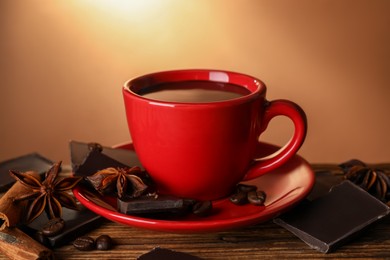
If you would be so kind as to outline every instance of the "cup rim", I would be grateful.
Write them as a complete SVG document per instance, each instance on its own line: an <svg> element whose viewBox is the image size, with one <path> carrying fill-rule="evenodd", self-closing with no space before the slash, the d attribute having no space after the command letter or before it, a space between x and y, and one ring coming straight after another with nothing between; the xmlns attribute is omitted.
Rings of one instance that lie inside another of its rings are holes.
<svg viewBox="0 0 390 260"><path fill-rule="evenodd" d="M263 81L255 77L241 73L232 71L215 69L182 69L178 70L170 70L154 72L132 78L126 81L123 86L123 91L124 95L134 96L139 99L154 103L155 104L168 105L183 106L187 105L206 106L212 104L231 104L242 103L252 99L256 99L260 96L265 97L266 91L266 86ZM164 82L171 82L184 81L186 80L208 80L217 82L234 84L248 89L250 93L246 95L228 100L205 102L188 102L166 101L146 98L136 92L144 87L158 84ZM133 87L138 84L137 91Z"/></svg>

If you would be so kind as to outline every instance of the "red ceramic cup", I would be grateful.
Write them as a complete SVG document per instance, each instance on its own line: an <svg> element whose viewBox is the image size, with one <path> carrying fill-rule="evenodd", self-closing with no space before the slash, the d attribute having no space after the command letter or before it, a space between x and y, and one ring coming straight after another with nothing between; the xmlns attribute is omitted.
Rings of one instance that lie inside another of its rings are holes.
<svg viewBox="0 0 390 260"><path fill-rule="evenodd" d="M202 200L215 200L226 196L230 194L238 182L255 178L276 168L287 162L298 150L304 141L306 134L307 126L305 114L301 108L293 102L285 100L266 101L266 86L260 80L250 76L233 72L213 70L178 70L153 73L130 80L124 84L123 94L127 120L134 147L141 163L156 183L160 192L186 198ZM193 101L163 101L145 96L142 93L159 89L162 83L165 88L181 89L189 92L198 84L207 88L223 89L225 84L233 84L248 93L237 97L224 100L203 102ZM286 116L291 119L294 125L294 132L292 137L285 146L275 153L263 158L255 158L255 150L258 145L259 136L266 128L271 119L281 115ZM189 81L192 85L190 87L185 84Z"/></svg>

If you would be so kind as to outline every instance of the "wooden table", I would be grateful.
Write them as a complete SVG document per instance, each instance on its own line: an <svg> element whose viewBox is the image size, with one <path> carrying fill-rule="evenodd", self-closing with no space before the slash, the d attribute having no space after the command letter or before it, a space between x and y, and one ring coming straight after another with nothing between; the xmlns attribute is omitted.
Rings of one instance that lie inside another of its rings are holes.
<svg viewBox="0 0 390 260"><path fill-rule="evenodd" d="M174 234L140 229L122 225L105 220L101 225L87 234L95 238L102 234L109 234L115 241L115 247L108 251L96 251L83 252L77 250L70 244L54 249L56 259L134 259L156 247L160 247L187 253L206 259L286 259L290 258L311 259L323 259L327 258L340 259L390 259L390 218L388 217L375 224L359 236L332 253L324 254L312 249L288 231L270 221L252 226L228 231L202 234ZM317 174L317 180L322 181L327 177L322 173L327 172L334 176L337 168L333 165L321 165L317 164L312 166ZM390 170L390 164L379 165ZM8 259L4 256L0 255L0 259ZM315 186L314 192L319 188Z"/></svg>

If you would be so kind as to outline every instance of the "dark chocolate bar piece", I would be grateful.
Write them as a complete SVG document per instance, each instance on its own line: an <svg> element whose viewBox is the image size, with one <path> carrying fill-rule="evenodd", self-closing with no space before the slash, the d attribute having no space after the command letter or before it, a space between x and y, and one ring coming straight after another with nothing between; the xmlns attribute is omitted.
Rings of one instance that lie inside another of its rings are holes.
<svg viewBox="0 0 390 260"><path fill-rule="evenodd" d="M358 234L369 225L384 217L390 213L390 208L386 205L356 185L349 181L345 181L331 188L329 193L324 196L310 202L306 201L295 208L291 211L274 220L275 223L285 228L297 236L311 247L325 253L331 252Z"/></svg>
<svg viewBox="0 0 390 260"><path fill-rule="evenodd" d="M137 214L135 215L142 214L169 213L180 213L185 211L189 209L189 207L195 203L195 201L186 199L178 198L171 196L162 195L158 195L157 199L153 196L144 196L137 198L132 199L125 201L117 198L118 211L125 214Z"/></svg>
<svg viewBox="0 0 390 260"><path fill-rule="evenodd" d="M82 164L77 167L74 171L74 175L77 176L82 176L84 177L92 175L97 172L106 168L112 167L116 167L123 168L128 166L126 165L125 165L120 162L113 159L97 150L91 150L87 156Z"/></svg>
<svg viewBox="0 0 390 260"><path fill-rule="evenodd" d="M53 162L37 153L31 153L19 157L4 161L0 163L0 192L6 191L16 180L9 175L9 170L13 170L22 172L31 171L35 171L42 175L53 165Z"/></svg>
<svg viewBox="0 0 390 260"><path fill-rule="evenodd" d="M186 253L175 251L158 247L157 247L146 253L142 255L137 258L139 260L163 260L161 259L170 260L199 260L203 259Z"/></svg>
<svg viewBox="0 0 390 260"><path fill-rule="evenodd" d="M315 183L310 193L306 198L307 199L311 201L323 196L327 194L332 187L336 185L341 183L344 179L342 175L336 175L329 171L317 171L315 175Z"/></svg>
<svg viewBox="0 0 390 260"><path fill-rule="evenodd" d="M47 237L47 246L53 247L57 247L63 245L68 242L73 240L78 237L91 230L94 229L103 222L104 218L81 206L81 210L79 211L68 209L63 206L63 213L62 218L65 222L65 227L61 233L55 236ZM43 213L29 225L20 228L32 237L35 237L36 232L42 229L42 228L49 220L46 214Z"/></svg>
<svg viewBox="0 0 390 260"><path fill-rule="evenodd" d="M75 141L70 141L69 145L70 149L71 164L73 172L76 172L78 167L83 164L92 149L93 151L94 143L90 143ZM100 146L101 148L101 153L119 162L123 165L130 166L141 166L141 165L135 152L131 150L123 149L118 149L104 146Z"/></svg>

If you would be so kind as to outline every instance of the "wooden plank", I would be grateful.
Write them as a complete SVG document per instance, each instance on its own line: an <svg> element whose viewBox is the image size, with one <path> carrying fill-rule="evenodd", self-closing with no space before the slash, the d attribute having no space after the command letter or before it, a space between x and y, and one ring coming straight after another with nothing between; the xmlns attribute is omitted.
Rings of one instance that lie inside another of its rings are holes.
<svg viewBox="0 0 390 260"><path fill-rule="evenodd" d="M390 218L386 218L365 231L362 235L330 254L324 254L312 249L288 231L278 226L271 221L252 226L220 232L193 234L180 234L168 233L146 230L130 227L107 221L97 228L86 234L95 238L103 234L109 234L115 242L115 247L108 251L96 251L84 252L76 250L71 243L55 249L54 252L57 259L101 259L135 259L140 255L149 251L155 247L161 247L188 253L207 259L215 260L238 259L324 259L354 259L358 258L365 259L390 259ZM322 171L326 169L338 175L337 165L317 164L312 168ZM390 164L382 164L386 166L390 171ZM0 255L0 259L7 259L4 255Z"/></svg>

